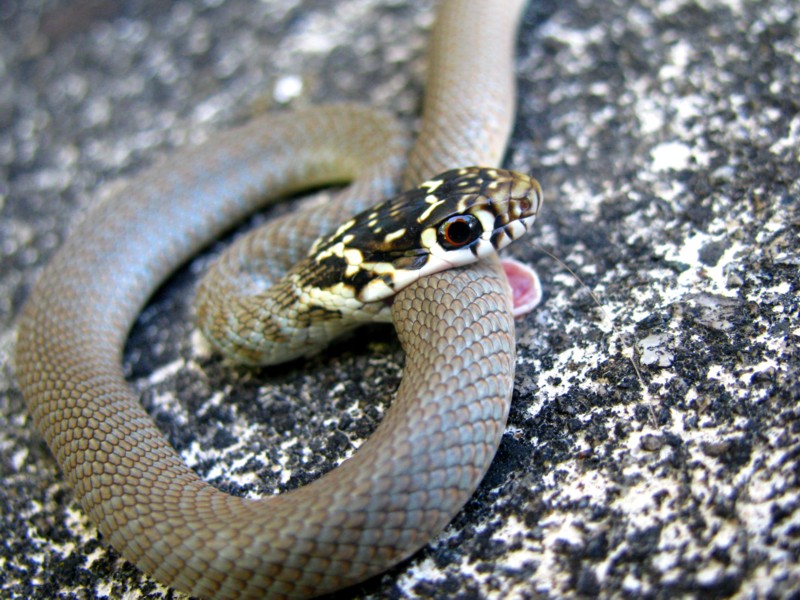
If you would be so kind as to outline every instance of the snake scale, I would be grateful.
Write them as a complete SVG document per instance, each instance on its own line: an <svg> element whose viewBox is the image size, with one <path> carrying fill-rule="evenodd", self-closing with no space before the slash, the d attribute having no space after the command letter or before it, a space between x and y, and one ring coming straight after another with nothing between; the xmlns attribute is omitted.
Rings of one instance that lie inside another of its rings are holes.
<svg viewBox="0 0 800 600"><path fill-rule="evenodd" d="M180 591L204 598L277 598L317 596L365 580L412 554L448 523L474 491L494 456L505 427L513 383L514 329L507 284L496 258L425 277L397 293L390 309L406 357L404 375L393 404L375 433L347 462L311 484L280 496L253 500L229 496L204 483L171 448L130 389L121 372L121 353L130 327L149 296L178 267L212 239L265 201L303 188L355 180L338 205L305 209L322 216L318 222L304 213L290 216L264 238L251 237L237 246L288 265L304 253L310 241L334 226L325 219L355 213L390 193L406 157L401 129L384 114L350 106L334 106L306 112L264 117L215 136L205 144L178 152L135 178L118 196L90 213L44 271L28 300L19 324L16 361L19 382L35 424L51 448L79 502L110 545L155 579ZM494 166L500 162L512 122L514 91L512 61L514 37L524 1L445 0L439 8L429 55L430 62L422 126L403 176L406 188L449 168L475 164Z"/></svg>

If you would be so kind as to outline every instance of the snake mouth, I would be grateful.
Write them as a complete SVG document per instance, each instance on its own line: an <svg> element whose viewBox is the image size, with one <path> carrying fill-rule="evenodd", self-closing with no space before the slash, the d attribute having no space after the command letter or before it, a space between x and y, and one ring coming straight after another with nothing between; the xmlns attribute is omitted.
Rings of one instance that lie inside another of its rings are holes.
<svg viewBox="0 0 800 600"><path fill-rule="evenodd" d="M508 246L512 242L523 236L532 226L536 218L536 213L531 216L515 220L495 229L490 237L491 245L496 252Z"/></svg>

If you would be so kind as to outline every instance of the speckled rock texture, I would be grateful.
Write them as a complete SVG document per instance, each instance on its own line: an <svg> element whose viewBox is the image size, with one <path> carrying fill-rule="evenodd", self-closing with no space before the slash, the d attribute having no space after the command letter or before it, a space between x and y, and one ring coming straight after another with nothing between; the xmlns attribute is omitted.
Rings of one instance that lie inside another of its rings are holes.
<svg viewBox="0 0 800 600"><path fill-rule="evenodd" d="M519 320L516 385L509 427L494 463L477 494L444 532L411 560L337 598L729 597L796 598L800 584L800 352L800 10L794 0L566 2L532 3L518 43L519 116L505 166L536 174L547 196L531 241L514 247L510 254L539 268L546 296L537 311ZM424 83L424 52L433 3L365 0L118 2L108 0L6 0L0 4L0 363L0 598L176 598L107 549L76 504L42 439L32 428L13 376L14 320L34 279L77 219L118 181L181 145L193 143L254 113L345 100L362 101L394 111L413 128ZM232 366L209 351L192 324L192 297L198 277L229 240L222 240L170 279L139 318L124 357L125 367L146 408L189 464L214 485L240 495L270 494L300 486L344 460L376 428L401 377L402 356L389 328L369 328L312 359L279 368L255 370ZM239 231L270 217L259 214Z"/></svg>

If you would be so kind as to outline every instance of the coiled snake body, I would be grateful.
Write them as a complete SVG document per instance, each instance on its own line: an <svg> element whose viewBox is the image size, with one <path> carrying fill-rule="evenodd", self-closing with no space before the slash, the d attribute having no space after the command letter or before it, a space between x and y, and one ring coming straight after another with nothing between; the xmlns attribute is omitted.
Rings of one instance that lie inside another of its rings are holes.
<svg viewBox="0 0 800 600"><path fill-rule="evenodd" d="M249 235L231 254L235 272L254 279L249 267L266 257L269 269L285 270L303 256L314 239L390 192L406 149L397 125L380 113L344 106L256 120L179 154L141 174L115 201L102 204L81 224L42 275L27 304L19 326L16 362L19 381L35 424L45 437L81 504L111 545L144 571L176 589L207 598L263 598L306 597L336 590L377 574L420 548L451 519L472 493L488 467L503 433L513 381L514 331L506 285L495 258L421 278L395 295L390 311L406 355L404 377L392 406L377 431L350 460L310 485L278 497L253 500L227 496L202 481L170 447L125 382L119 365L127 332L147 298L172 271L215 236L271 197L325 183L355 180L338 205L312 208L321 218L311 222L307 215L290 215L270 233ZM423 125L404 177L409 187L449 168L473 164L496 166L504 149L513 111L511 48L523 1L491 2L448 0L441 6L434 35ZM222 286L239 284L223 270Z"/></svg>

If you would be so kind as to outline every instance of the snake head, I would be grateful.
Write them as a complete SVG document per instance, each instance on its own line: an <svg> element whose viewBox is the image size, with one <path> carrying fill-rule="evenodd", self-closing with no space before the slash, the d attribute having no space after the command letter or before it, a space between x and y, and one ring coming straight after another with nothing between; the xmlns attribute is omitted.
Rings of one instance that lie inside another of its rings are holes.
<svg viewBox="0 0 800 600"><path fill-rule="evenodd" d="M532 226L542 201L542 191L536 180L524 174L495 168L468 167L447 171L411 190L400 194L361 213L340 227L335 233L316 242L308 254L313 267L305 285L348 292L348 296L364 303L385 300L423 276L472 263L503 248L522 235Z"/></svg>

